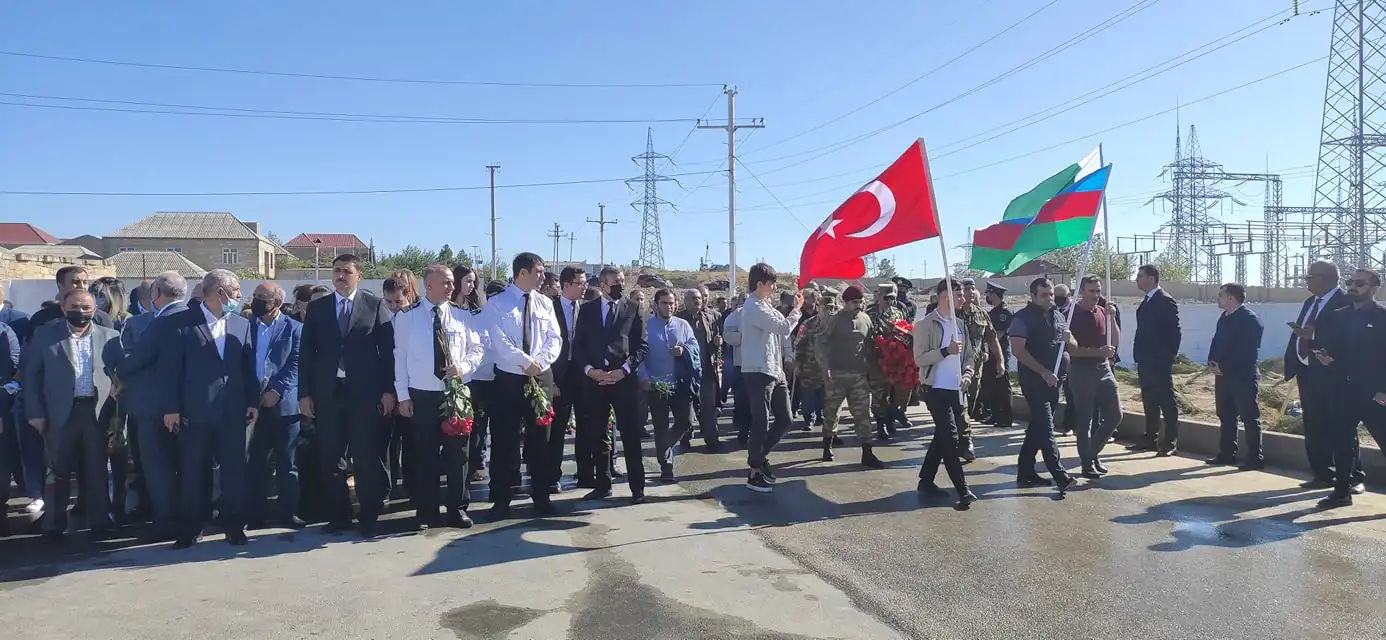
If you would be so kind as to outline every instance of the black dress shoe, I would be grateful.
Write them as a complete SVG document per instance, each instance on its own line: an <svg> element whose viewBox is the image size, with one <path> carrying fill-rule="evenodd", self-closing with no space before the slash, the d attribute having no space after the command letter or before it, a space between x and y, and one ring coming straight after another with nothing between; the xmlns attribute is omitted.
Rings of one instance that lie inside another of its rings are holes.
<svg viewBox="0 0 1386 640"><path fill-rule="evenodd" d="M234 528L227 531L225 535L228 543L234 546L243 546L247 544L248 540L245 532L238 528Z"/></svg>
<svg viewBox="0 0 1386 640"><path fill-rule="evenodd" d="M359 522L359 535L363 538L373 538L376 534L376 523L372 521L373 522Z"/></svg>
<svg viewBox="0 0 1386 640"><path fill-rule="evenodd" d="M1235 458L1220 456L1216 456L1206 461L1205 464L1211 466L1229 466L1236 465L1236 460Z"/></svg>
<svg viewBox="0 0 1386 640"><path fill-rule="evenodd" d="M296 530L303 529L306 525L305 521L297 516L291 516L287 518L279 519L276 523L283 527Z"/></svg>
<svg viewBox="0 0 1386 640"><path fill-rule="evenodd" d="M1056 481L1056 487L1060 494L1064 494L1077 483L1077 478L1070 476L1065 476L1064 479Z"/></svg>
<svg viewBox="0 0 1386 640"><path fill-rule="evenodd" d="M585 501L590 500L603 500L612 496L612 489L594 489L580 499Z"/></svg>
<svg viewBox="0 0 1386 640"><path fill-rule="evenodd" d="M89 539L93 541L104 541L112 539L115 535L115 530L110 527L103 527L89 530Z"/></svg>
<svg viewBox="0 0 1386 640"><path fill-rule="evenodd" d="M977 501L977 496L969 490L964 490L960 495L955 509L962 511L969 510L972 503Z"/></svg>
<svg viewBox="0 0 1386 640"><path fill-rule="evenodd" d="M631 499L631 505L638 505L646 503L646 496L643 494L634 494Z"/></svg>
<svg viewBox="0 0 1386 640"><path fill-rule="evenodd" d="M563 491L561 484L556 483L549 486L547 490L550 495L561 494Z"/></svg>
<svg viewBox="0 0 1386 640"><path fill-rule="evenodd" d="M322 529L322 533L329 535L337 535L349 530L352 526L350 522L328 522Z"/></svg>
<svg viewBox="0 0 1386 640"><path fill-rule="evenodd" d="M717 454L723 452L723 447L721 441L713 441L705 444L706 453L713 454Z"/></svg>
<svg viewBox="0 0 1386 640"><path fill-rule="evenodd" d="M487 519L491 522L498 522L509 518L510 514L510 509L509 505L503 504L495 504L487 511Z"/></svg>
<svg viewBox="0 0 1386 640"><path fill-rule="evenodd" d="M1334 487L1334 481L1325 479L1315 478L1299 484L1300 488L1313 490L1320 489L1328 489Z"/></svg>
<svg viewBox="0 0 1386 640"><path fill-rule="evenodd" d="M201 533L193 536L182 535L177 537L172 547L174 550L188 549L201 540L202 536Z"/></svg>
<svg viewBox="0 0 1386 640"><path fill-rule="evenodd" d="M575 484L575 488L586 489L591 489L596 488L597 484L596 484L595 480L589 479L578 479Z"/></svg>
<svg viewBox="0 0 1386 640"><path fill-rule="evenodd" d="M1352 495L1350 493L1346 494L1339 494L1335 493L1319 501L1316 505L1321 509L1329 509L1347 506L1351 506L1353 503Z"/></svg>
<svg viewBox="0 0 1386 640"><path fill-rule="evenodd" d="M1032 476L1018 477L1016 481L1017 486L1021 488L1048 487L1053 485L1052 481L1046 478L1036 475Z"/></svg>
<svg viewBox="0 0 1386 640"><path fill-rule="evenodd" d="M534 504L535 511L541 516L553 516L558 514L558 508L550 501L544 500Z"/></svg>
<svg viewBox="0 0 1386 640"><path fill-rule="evenodd" d="M1127 446L1125 450L1138 452L1143 451L1153 450L1154 447L1145 443L1139 443L1139 442Z"/></svg>
<svg viewBox="0 0 1386 640"><path fill-rule="evenodd" d="M466 529L471 528L474 522L464 509L459 511L449 514L447 518L447 526L451 528Z"/></svg>
<svg viewBox="0 0 1386 640"><path fill-rule="evenodd" d="M924 497L932 499L942 498L948 496L948 492L938 486L935 482L921 479L917 485L917 491Z"/></svg>
<svg viewBox="0 0 1386 640"><path fill-rule="evenodd" d="M1240 466L1241 471L1260 471L1265 469L1265 462L1263 461L1251 460Z"/></svg>
<svg viewBox="0 0 1386 640"><path fill-rule="evenodd" d="M246 528L248 530L257 530L267 528L267 523L263 520L255 519L247 521Z"/></svg>
<svg viewBox="0 0 1386 640"><path fill-rule="evenodd" d="M57 531L46 531L41 535L43 542L51 544L61 544L66 540L66 536L63 532Z"/></svg>
<svg viewBox="0 0 1386 640"><path fill-rule="evenodd" d="M1172 457L1177 455L1177 448L1171 448L1167 449L1159 450L1156 455L1158 457Z"/></svg>

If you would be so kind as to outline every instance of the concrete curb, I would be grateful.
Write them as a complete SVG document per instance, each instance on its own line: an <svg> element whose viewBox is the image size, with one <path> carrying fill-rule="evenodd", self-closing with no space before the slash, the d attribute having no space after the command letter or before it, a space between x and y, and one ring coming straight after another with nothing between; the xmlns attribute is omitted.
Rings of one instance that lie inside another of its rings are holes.
<svg viewBox="0 0 1386 640"><path fill-rule="evenodd" d="M1303 436L1269 431L1263 431L1263 448L1267 466L1296 471L1308 474L1310 470L1306 456ZM1220 425L1181 419L1178 444L1180 454L1191 457L1211 458L1219 453ZM1361 448L1361 459L1368 485L1386 487L1386 457L1378 447L1362 441ZM1145 429L1145 417L1143 413L1125 411L1117 430L1118 440L1130 443L1143 436ZM1029 419L1029 411L1023 396L1017 394L1012 396L1013 414L1020 419ZM1056 410L1055 420L1060 421L1067 406L1061 402ZM1245 447L1244 435L1239 425L1239 445Z"/></svg>

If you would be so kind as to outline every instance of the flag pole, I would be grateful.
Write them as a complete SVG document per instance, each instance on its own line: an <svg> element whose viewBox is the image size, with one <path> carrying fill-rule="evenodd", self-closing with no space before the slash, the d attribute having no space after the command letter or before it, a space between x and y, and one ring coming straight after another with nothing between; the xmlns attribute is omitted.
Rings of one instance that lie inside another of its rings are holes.
<svg viewBox="0 0 1386 640"><path fill-rule="evenodd" d="M1063 326L1065 333L1070 326L1074 308L1076 306L1078 297L1082 295L1082 284L1091 255L1096 226L1095 218L1085 247L1084 256L1080 263L1077 278L1075 282L1076 296L1070 296L1069 310L1060 314L1064 321ZM1057 376L1062 362L1062 358L1067 346L1067 338L1065 338L1064 345L1060 349L1051 373Z"/></svg>
<svg viewBox="0 0 1386 640"><path fill-rule="evenodd" d="M941 218L937 205L937 201L933 183L932 172L929 168L925 142L921 136L918 141L926 172L926 178L928 182L928 191L931 202L931 209L934 213L942 261L945 271L946 291L949 304L949 320L954 336L944 336L944 348L950 345L960 328L958 324L957 313L957 300L953 292L953 286L954 279L948 258L947 245L942 230ZM957 354L958 379L961 383L963 370L962 359L963 353ZM960 383L959 396L960 403L966 408L966 391Z"/></svg>
<svg viewBox="0 0 1386 640"><path fill-rule="evenodd" d="M1106 266L1105 291L1109 297L1109 303L1114 295L1112 287L1112 264L1106 190L1105 187L1102 194L1101 208L1104 236L1104 251ZM1112 314L1107 314L1107 328L1106 337L1108 346L1113 346L1113 329L1115 320ZM1102 143L1098 145L1098 157L1099 167L1105 166Z"/></svg>

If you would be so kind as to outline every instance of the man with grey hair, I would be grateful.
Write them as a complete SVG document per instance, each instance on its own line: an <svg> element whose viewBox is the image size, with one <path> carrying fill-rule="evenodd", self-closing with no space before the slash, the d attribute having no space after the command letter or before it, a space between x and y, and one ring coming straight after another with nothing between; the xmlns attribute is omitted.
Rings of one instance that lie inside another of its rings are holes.
<svg viewBox="0 0 1386 640"><path fill-rule="evenodd" d="M171 339L173 333L168 318L188 307L182 298L187 294L187 282L176 270L159 273L152 281L148 290L151 312L130 317L122 329L120 341L126 356L117 367L116 374L122 386L121 399L134 426L130 429L131 448L139 461L137 485L143 487L142 497L148 505L153 524L146 537L152 541L165 541L174 539L174 501L176 494L177 471L175 467L177 444L175 436L163 426L159 394L160 382L156 369L159 346Z"/></svg>
<svg viewBox="0 0 1386 640"><path fill-rule="evenodd" d="M1331 488L1334 484L1335 474L1332 445L1329 439L1333 383L1327 366L1320 363L1312 354L1316 342L1314 328L1323 315L1351 305L1350 297L1340 288L1339 269L1334 263L1320 259L1309 265L1304 278L1309 294L1291 326L1292 333L1284 353L1284 374L1287 381L1293 379L1297 382L1303 414L1304 442L1313 478L1302 485L1306 489ZM1358 459L1350 476L1352 493L1361 493L1365 476Z"/></svg>
<svg viewBox="0 0 1386 640"><path fill-rule="evenodd" d="M229 270L217 269L208 273L202 281L204 299L183 311L167 316L170 328L168 339L161 344L158 359L160 403L164 427L177 436L179 456L179 496L176 508L176 549L188 548L201 538L208 509L211 463L214 458L219 463L221 494L217 504L228 543L238 546L246 544L246 427L256 422L261 398L256 376L255 352L250 322L238 314L241 304L240 280Z"/></svg>
<svg viewBox="0 0 1386 640"><path fill-rule="evenodd" d="M254 327L252 335L254 349L255 377L260 395L260 410L248 445L250 453L247 465L247 517L251 528L258 528L266 523L268 464L272 463L277 486L275 512L271 518L276 524L294 529L303 528L304 522L296 516L299 493L299 474L296 457L300 428L298 393L298 365L302 325L284 314L285 291L276 283L269 281L259 285L254 292L250 307Z"/></svg>

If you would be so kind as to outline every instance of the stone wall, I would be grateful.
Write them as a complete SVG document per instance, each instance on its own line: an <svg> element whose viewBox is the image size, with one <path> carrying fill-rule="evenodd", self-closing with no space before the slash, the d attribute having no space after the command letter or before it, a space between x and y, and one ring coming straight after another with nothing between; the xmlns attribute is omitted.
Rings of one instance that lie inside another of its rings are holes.
<svg viewBox="0 0 1386 640"><path fill-rule="evenodd" d="M222 268L238 272L251 270L273 277L275 269L272 245L251 239L159 239L106 237L104 241L105 256L114 256L122 249L140 251L167 251L176 249L185 257L206 270ZM236 253L236 264L226 264L226 249L234 249Z"/></svg>
<svg viewBox="0 0 1386 640"><path fill-rule="evenodd" d="M13 280L40 279L52 281L56 276L57 271L63 267L71 265L82 265L93 278L116 275L114 268L99 260L70 259L57 256L26 254L4 252L0 254L0 281Z"/></svg>

